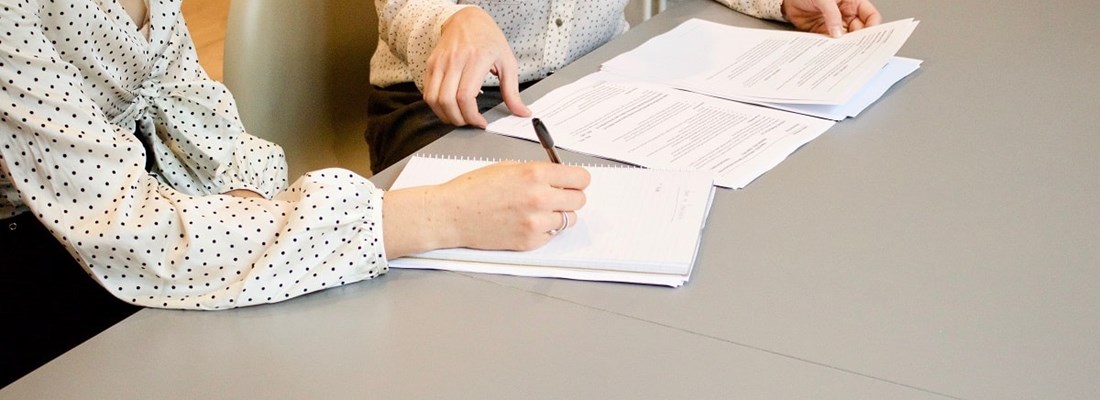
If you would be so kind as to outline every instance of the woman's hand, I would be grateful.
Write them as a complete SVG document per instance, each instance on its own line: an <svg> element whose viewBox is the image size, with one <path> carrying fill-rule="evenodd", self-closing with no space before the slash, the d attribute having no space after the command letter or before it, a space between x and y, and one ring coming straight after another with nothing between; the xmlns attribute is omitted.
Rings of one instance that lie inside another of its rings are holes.
<svg viewBox="0 0 1100 400"><path fill-rule="evenodd" d="M440 37L427 61L427 68L424 80L423 94L425 101L441 121L450 125L461 126L469 125L485 129L487 122L479 111L476 99L488 74L492 73L499 78L502 98L509 110L518 116L530 116L530 111L520 98L518 86L518 63L503 33L491 16L478 7L468 7L452 15L443 25Z"/></svg>
<svg viewBox="0 0 1100 400"><path fill-rule="evenodd" d="M585 204L585 196L582 190L590 183L590 174L583 168L543 162L501 162L467 173L441 185L411 188L387 192L384 199L384 239L388 258L394 258L438 248L465 247L484 249L531 250L546 244L553 236L549 231L560 228L563 220L560 212L567 212L570 226L574 225L578 218L575 211Z"/></svg>
<svg viewBox="0 0 1100 400"><path fill-rule="evenodd" d="M881 23L881 16L870 0L785 0L782 6L783 15L792 24L800 30L825 34L835 38L844 34Z"/></svg>

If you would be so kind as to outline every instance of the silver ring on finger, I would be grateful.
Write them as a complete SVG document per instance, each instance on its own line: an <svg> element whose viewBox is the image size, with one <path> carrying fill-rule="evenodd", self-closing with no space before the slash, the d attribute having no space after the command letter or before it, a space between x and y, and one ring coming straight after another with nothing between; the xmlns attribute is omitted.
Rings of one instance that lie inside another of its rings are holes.
<svg viewBox="0 0 1100 400"><path fill-rule="evenodd" d="M556 235L567 228L569 224L569 217L567 211L558 211L560 214L562 219L562 223L560 227L555 229L552 229L546 232L547 233L552 236Z"/></svg>

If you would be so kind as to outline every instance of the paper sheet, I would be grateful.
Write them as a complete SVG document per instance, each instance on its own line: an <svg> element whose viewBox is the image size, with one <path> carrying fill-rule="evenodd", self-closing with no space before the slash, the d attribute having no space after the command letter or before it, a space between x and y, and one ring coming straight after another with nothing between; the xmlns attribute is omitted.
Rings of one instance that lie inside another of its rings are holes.
<svg viewBox="0 0 1100 400"><path fill-rule="evenodd" d="M650 168L707 171L714 173L716 186L741 188L778 164L793 152L831 127L832 121L720 99L670 88L656 84L628 80L605 72L597 72L568 85L556 89L531 105L532 112L546 124L559 147ZM487 130L495 133L537 141L529 118L509 116L490 123Z"/></svg>
<svg viewBox="0 0 1100 400"><path fill-rule="evenodd" d="M674 87L734 100L790 104L845 104L881 70L906 41L918 23L912 19L900 20L863 29L834 38L812 33L735 27L692 18L666 33L651 39L632 51L626 52L603 64L603 69L632 78L664 83Z"/></svg>
<svg viewBox="0 0 1100 400"><path fill-rule="evenodd" d="M885 94L894 84L917 70L921 64L921 60L901 57L893 57L887 65L846 103L841 105L795 104L756 102L751 103L782 110L839 121L848 118L857 116Z"/></svg>
<svg viewBox="0 0 1100 400"><path fill-rule="evenodd" d="M391 266L399 268L427 268L474 272L657 284L679 286L689 278L714 190L710 174L690 171L669 171L607 166L588 168L593 180L585 191L587 202L578 212L576 224L555 236L547 245L531 251L492 251L461 248L434 250L403 259L391 260ZM473 169L489 164L488 160L451 159L416 156L412 158L394 183L393 189L441 183Z"/></svg>

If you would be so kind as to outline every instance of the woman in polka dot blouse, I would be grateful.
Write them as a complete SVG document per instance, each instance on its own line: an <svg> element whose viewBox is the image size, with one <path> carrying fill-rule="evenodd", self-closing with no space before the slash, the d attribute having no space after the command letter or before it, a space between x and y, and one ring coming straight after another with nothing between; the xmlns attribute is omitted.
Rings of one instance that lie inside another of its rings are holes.
<svg viewBox="0 0 1100 400"><path fill-rule="evenodd" d="M308 173L287 188L286 166L281 148L244 132L230 92L203 72L179 11L181 0L0 0L0 103L0 304L4 329L0 329L0 386L134 311L136 306L202 309L221 309L280 301L311 292L375 277L387 271L387 259L440 247L528 249L544 245L563 221L558 211L569 212L570 225L577 220L573 211L582 206L589 174L581 168L544 163L498 164L467 174L447 184L383 193L367 180L346 170L330 169Z"/></svg>
<svg viewBox="0 0 1100 400"><path fill-rule="evenodd" d="M629 0L539 0L517 1L478 0L374 0L378 10L380 42L371 62L371 89L367 140L370 144L372 169L378 172L459 126L469 125L484 128L487 122L481 114L503 101L515 115L527 116L531 113L519 97L519 91L604 44L629 28L623 13ZM791 22L797 29L839 36L843 33L879 23L881 17L869 0L714 0L738 11L758 17Z"/></svg>

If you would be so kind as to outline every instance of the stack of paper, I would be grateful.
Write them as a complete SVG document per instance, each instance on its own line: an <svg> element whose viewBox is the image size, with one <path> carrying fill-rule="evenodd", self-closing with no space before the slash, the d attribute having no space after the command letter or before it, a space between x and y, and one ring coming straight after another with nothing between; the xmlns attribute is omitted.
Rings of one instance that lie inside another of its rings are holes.
<svg viewBox="0 0 1100 400"><path fill-rule="evenodd" d="M718 186L740 189L774 167L799 148L825 132L834 122L855 116L883 95L892 85L918 68L921 61L894 56L918 24L910 19L869 27L834 39L814 33L739 28L693 19L605 63L601 71L556 89L529 106L549 128L557 145L565 149L650 168L710 171ZM494 121L486 128L490 132L537 141L528 118L509 116Z"/></svg>
<svg viewBox="0 0 1100 400"><path fill-rule="evenodd" d="M894 57L918 24L914 19L906 19L862 29L834 39L822 35L800 32L739 28L692 18L665 34L653 38L634 50L624 53L603 64L603 70L634 79L662 83L676 88L728 99L770 106L837 120L856 115L892 85L919 67L920 61ZM794 105L815 105L808 108Z"/></svg>
<svg viewBox="0 0 1100 400"><path fill-rule="evenodd" d="M558 233L547 245L532 251L491 251L460 248L437 250L389 261L390 266L396 268L419 268L516 275L680 286L688 280L694 263L706 217L710 208L714 187L709 173L618 167L587 167L593 180L585 191L587 202L577 213L576 225ZM490 163L491 161L413 156L393 185L392 189L442 183L459 175Z"/></svg>

